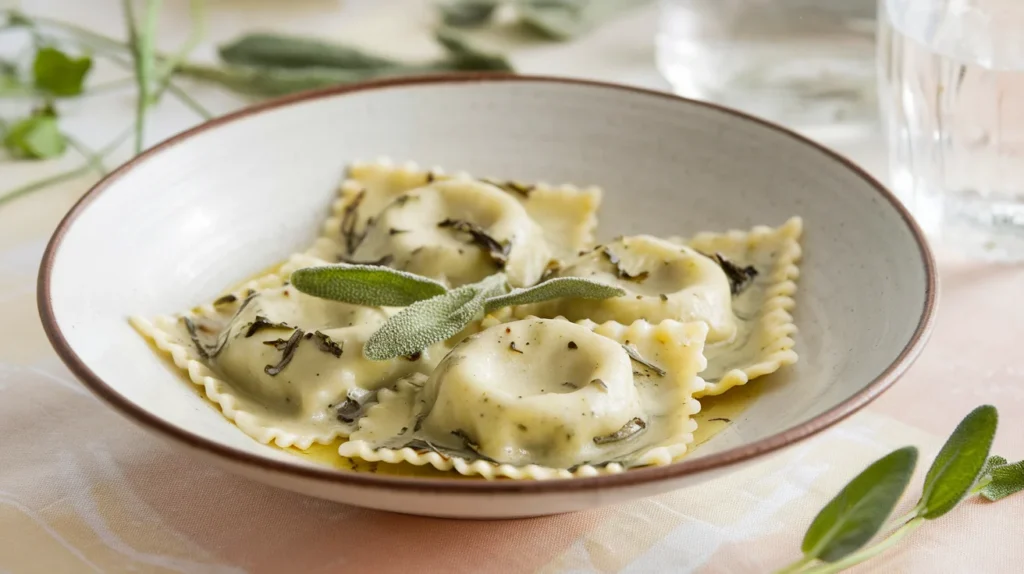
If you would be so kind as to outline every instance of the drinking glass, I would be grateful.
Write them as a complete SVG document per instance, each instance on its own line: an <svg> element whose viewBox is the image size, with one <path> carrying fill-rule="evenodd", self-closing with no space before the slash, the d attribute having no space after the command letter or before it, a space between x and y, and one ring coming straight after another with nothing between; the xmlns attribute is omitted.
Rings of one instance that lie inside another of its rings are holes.
<svg viewBox="0 0 1024 574"><path fill-rule="evenodd" d="M829 137L861 134L877 120L875 80L875 13L878 0L661 0L656 64L677 94L737 108L810 134Z"/></svg>
<svg viewBox="0 0 1024 574"><path fill-rule="evenodd" d="M1024 4L1018 0L879 0L879 96L889 148L891 186L936 243L975 257L1002 260L1024 260Z"/></svg>

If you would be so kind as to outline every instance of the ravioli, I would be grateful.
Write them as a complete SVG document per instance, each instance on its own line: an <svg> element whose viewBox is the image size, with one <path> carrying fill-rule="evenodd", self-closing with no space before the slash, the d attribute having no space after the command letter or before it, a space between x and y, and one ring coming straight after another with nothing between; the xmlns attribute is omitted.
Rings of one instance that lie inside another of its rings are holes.
<svg viewBox="0 0 1024 574"><path fill-rule="evenodd" d="M286 279L297 268L325 263L300 254L292 258L279 272L257 279L236 292L180 316L132 317L132 324L161 350L170 354L178 367L187 371L193 382L204 387L207 397L219 405L224 415L253 437L265 443L273 441L279 446L307 448L315 442L326 444L352 431L355 416L344 411L373 391L411 373L430 372L448 349L441 343L413 357L377 362L363 358L362 346L391 313L390 309L364 307L315 298L302 294L287 284Z"/></svg>
<svg viewBox="0 0 1024 574"><path fill-rule="evenodd" d="M531 317L489 327L459 343L428 377L412 377L378 394L379 402L368 409L357 430L339 449L340 455L389 462L403 461L489 477L540 478L616 472L636 465L666 464L684 452L696 426L691 417L700 410L692 395L704 387L697 373L706 365L701 351L708 331L705 323L667 321L654 325L641 320L629 326Z"/></svg>
<svg viewBox="0 0 1024 574"><path fill-rule="evenodd" d="M797 330L791 311L795 305L796 281L799 275L798 263L802 252L799 241L802 231L802 219L793 217L777 228L758 226L748 231L735 230L724 233L700 233L689 239L673 239L678 243L687 245L700 252L720 254L738 266L752 266L757 272L750 285L733 299L733 310L738 322L737 336L732 340L707 345L705 349L709 367L701 373L708 386L696 396L718 395L758 377L770 374L797 361L793 336Z"/></svg>
<svg viewBox="0 0 1024 574"><path fill-rule="evenodd" d="M579 188L571 185L554 186L541 182L528 184L491 178L475 178L466 173L446 174L442 169L424 170L411 162L399 167L385 159L373 163L357 162L350 166L347 179L340 186L339 198L334 204L331 217L324 224L323 235L310 250L310 254L333 261L340 257L348 257L356 250L358 235L376 223L375 218L392 202L411 191L439 181L475 181L485 183L507 195L521 205L527 214L541 229L551 257L555 260L565 260L592 246L602 192L598 187Z"/></svg>
<svg viewBox="0 0 1024 574"><path fill-rule="evenodd" d="M647 235L638 235L619 239L584 253L554 273L555 277L579 276L595 280L621 288L626 292L624 296L603 300L563 299L517 307L513 313L518 317L533 315L548 317L563 316L571 320L614 321L625 324L640 320L655 322L669 319L683 321L703 320L709 327L708 343L731 340L736 336L736 322L731 307L730 283L718 263L693 249Z"/></svg>

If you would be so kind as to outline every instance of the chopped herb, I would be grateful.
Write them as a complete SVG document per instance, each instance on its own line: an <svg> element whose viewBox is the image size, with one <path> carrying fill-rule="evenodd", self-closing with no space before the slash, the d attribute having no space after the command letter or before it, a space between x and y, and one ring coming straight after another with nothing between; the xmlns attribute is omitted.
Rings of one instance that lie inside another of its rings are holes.
<svg viewBox="0 0 1024 574"><path fill-rule="evenodd" d="M599 378L594 378L590 383L590 384L597 386L607 393L608 389L608 386L603 380Z"/></svg>
<svg viewBox="0 0 1024 574"><path fill-rule="evenodd" d="M381 257L380 259L372 261L358 261L343 255L338 256L339 261L343 263L355 265L380 266L387 266L391 264L394 259L392 255L388 254Z"/></svg>
<svg viewBox="0 0 1024 574"><path fill-rule="evenodd" d="M414 249L413 250L410 254L410 256L415 256L420 253L423 249L423 247L421 246Z"/></svg>
<svg viewBox="0 0 1024 574"><path fill-rule="evenodd" d="M426 175L426 181L427 183L431 183L435 181L436 177L434 173L432 171L428 171Z"/></svg>
<svg viewBox="0 0 1024 574"><path fill-rule="evenodd" d="M518 423L517 426L518 429L523 432L525 432L529 429L526 426L520 423ZM570 383L565 383L568 384Z"/></svg>
<svg viewBox="0 0 1024 574"><path fill-rule="evenodd" d="M395 235L407 233L410 231L405 229L390 228L389 231L389 235L393 236Z"/></svg>
<svg viewBox="0 0 1024 574"><path fill-rule="evenodd" d="M398 434L401 435L408 431L408 427L407 426L403 426L400 430Z"/></svg>
<svg viewBox="0 0 1024 574"><path fill-rule="evenodd" d="M571 382L565 382L561 384L563 386L574 389L578 389L579 387L573 383Z"/></svg>
<svg viewBox="0 0 1024 574"><path fill-rule="evenodd" d="M464 431L460 429L457 429L451 432L452 435L458 437L462 442L465 448L475 453L479 453L479 445L473 441L471 437Z"/></svg>
<svg viewBox="0 0 1024 574"><path fill-rule="evenodd" d="M659 376L665 376L667 371L648 361L641 356L635 347L627 344L622 346L630 358L632 360L652 371Z"/></svg>
<svg viewBox="0 0 1024 574"><path fill-rule="evenodd" d="M196 325L189 317L185 316L182 318L192 342L195 346L200 357L204 359L209 359L210 355L208 350L200 341L196 332Z"/></svg>
<svg viewBox="0 0 1024 574"><path fill-rule="evenodd" d="M730 290L732 295L737 295L747 288L758 274L758 271L752 266L741 267L723 256L720 252L716 252L713 257L709 257L717 262L727 277L730 283Z"/></svg>
<svg viewBox="0 0 1024 574"><path fill-rule="evenodd" d="M633 418L617 431L609 435L593 437L593 442L598 445L602 445L625 440L637 435L645 429L647 425L641 418Z"/></svg>
<svg viewBox="0 0 1024 574"><path fill-rule="evenodd" d="M277 323L269 321L265 316L257 315L252 323L249 324L244 336L247 338L251 337L258 332L265 329L292 329L292 327L283 322Z"/></svg>
<svg viewBox="0 0 1024 574"><path fill-rule="evenodd" d="M660 294L659 296L662 301L668 301L669 298L667 294Z"/></svg>
<svg viewBox="0 0 1024 574"><path fill-rule="evenodd" d="M515 342L513 341L514 342L510 342L509 347L511 351L521 354L523 354L523 351L516 348Z"/></svg>
<svg viewBox="0 0 1024 574"><path fill-rule="evenodd" d="M643 271L635 275L628 272L621 267L621 261L618 256L613 253L609 247L605 246L600 249L601 254L614 266L618 277L625 280L637 282L642 282L649 277L649 271Z"/></svg>
<svg viewBox="0 0 1024 574"><path fill-rule="evenodd" d="M283 355L281 361L276 365L267 365L264 370L267 375L274 376L278 375L291 361L304 333L301 329L296 329L283 348Z"/></svg>
<svg viewBox="0 0 1024 574"><path fill-rule="evenodd" d="M535 189L535 186L513 181L502 181L485 178L481 178L480 181L500 188L506 191L518 194L524 197L529 197L530 193Z"/></svg>
<svg viewBox="0 0 1024 574"><path fill-rule="evenodd" d="M282 338L279 338L275 340L271 340L263 341L263 345L273 346L277 351L282 351L287 347L288 341ZM309 335L307 332L307 336Z"/></svg>
<svg viewBox="0 0 1024 574"><path fill-rule="evenodd" d="M395 204L400 207L403 206L411 200L418 199L418 196L414 196L409 194L405 194L396 198L394 201Z"/></svg>
<svg viewBox="0 0 1024 574"><path fill-rule="evenodd" d="M316 346L320 350L340 358L343 352L343 346L334 341L328 336L318 330L314 332Z"/></svg>
<svg viewBox="0 0 1024 574"><path fill-rule="evenodd" d="M237 301L237 296L232 294L228 294L216 299L213 303L214 306L219 306L229 304Z"/></svg>
<svg viewBox="0 0 1024 574"><path fill-rule="evenodd" d="M368 391L362 388L354 387L347 392L345 401L337 407L336 411L338 420L345 423L353 423L364 415L367 408L376 402L377 396L377 391Z"/></svg>
<svg viewBox="0 0 1024 574"><path fill-rule="evenodd" d="M573 341L569 341L568 344L568 349L570 350L574 350L578 349L578 345Z"/></svg>
<svg viewBox="0 0 1024 574"><path fill-rule="evenodd" d="M305 339L310 339L313 337L313 333L311 332L307 332L304 336Z"/></svg>
<svg viewBox="0 0 1024 574"><path fill-rule="evenodd" d="M482 227L467 221L448 218L438 223L438 227L445 228L451 228L459 232L466 233L470 235L472 242L476 244L487 252L499 269L504 269L507 262L512 245L508 240L500 242L486 233Z"/></svg>
<svg viewBox="0 0 1024 574"><path fill-rule="evenodd" d="M732 419L721 417L718 417L714 418L708 419L708 422L712 422L719 421L729 423L733 422L730 420Z"/></svg>
<svg viewBox="0 0 1024 574"><path fill-rule="evenodd" d="M426 417L426 414L420 414L415 419L414 423L413 432L417 432L421 429L423 422Z"/></svg>
<svg viewBox="0 0 1024 574"><path fill-rule="evenodd" d="M407 356L402 357L411 362L413 362L418 361L421 357L422 355L422 351L418 351Z"/></svg>
<svg viewBox="0 0 1024 574"><path fill-rule="evenodd" d="M355 197L344 209L340 226L340 230L344 240L347 253L352 254L365 237L365 231L361 234L357 232L356 228L358 221L358 209L365 197L366 191L362 189Z"/></svg>

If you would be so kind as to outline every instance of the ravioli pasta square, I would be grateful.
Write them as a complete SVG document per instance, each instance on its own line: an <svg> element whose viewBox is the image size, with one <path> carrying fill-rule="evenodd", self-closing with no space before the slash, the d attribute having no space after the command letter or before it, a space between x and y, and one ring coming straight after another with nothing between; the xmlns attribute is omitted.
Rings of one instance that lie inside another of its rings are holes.
<svg viewBox="0 0 1024 574"><path fill-rule="evenodd" d="M349 440L339 447L339 455L371 461L404 462L490 478L562 478L619 472L634 466L667 464L685 452L697 424L691 418L700 408L693 395L705 386L697 374L706 364L702 351L707 332L706 323L666 321L654 325L641 320L629 325L532 318L494 324L457 345L429 376L415 375L377 393L378 403L369 408Z"/></svg>
<svg viewBox="0 0 1024 574"><path fill-rule="evenodd" d="M733 299L733 311L738 321L737 336L731 340L707 345L705 352L709 366L701 374L708 386L696 396L718 395L736 386L746 384L749 380L772 373L797 361L793 337L797 330L791 312L795 304L796 282L799 275L798 263L801 256L800 238L802 233L802 219L794 216L778 228L758 226L746 231L735 230L725 233L700 233L689 239L674 239L702 253L720 254L741 269L751 265L757 272L749 287Z"/></svg>
<svg viewBox="0 0 1024 574"><path fill-rule="evenodd" d="M238 290L183 314L130 318L132 325L172 359L223 413L246 433L263 443L273 442L281 447L309 448L313 443L328 444L352 432L355 412L357 404L378 389L412 373L429 373L447 350L443 342L432 346L415 357L373 362L363 356L362 348L368 338L393 313L394 309L365 307L320 299L300 293L286 281L294 270L326 263L305 254L294 255L277 271L248 282Z"/></svg>
<svg viewBox="0 0 1024 574"><path fill-rule="evenodd" d="M601 202L601 189L594 187L582 189L569 185L528 184L485 178L477 179L465 173L447 174L440 169L424 170L412 163L397 167L386 161L352 164L323 230L323 235L309 252L323 259L385 264L445 281L454 286L478 280L494 270L487 260L506 242L510 249L499 263L515 285L528 285L538 281L547 269L593 244L596 214ZM482 253L479 247L490 248L490 253ZM480 244L492 239L491 245Z"/></svg>

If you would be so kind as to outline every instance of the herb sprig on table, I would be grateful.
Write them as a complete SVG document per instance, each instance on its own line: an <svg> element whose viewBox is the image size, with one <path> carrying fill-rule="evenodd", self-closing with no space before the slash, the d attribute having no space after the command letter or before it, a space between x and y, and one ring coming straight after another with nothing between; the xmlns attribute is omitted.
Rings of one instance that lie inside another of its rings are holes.
<svg viewBox="0 0 1024 574"><path fill-rule="evenodd" d="M970 412L955 429L937 455L925 477L921 496L912 510L893 521L888 520L911 478L918 458L917 448L910 446L899 449L873 463L850 482L816 516L805 535L801 547L803 557L781 570L778 574L799 572L817 574L838 572L877 556L929 521L939 518L952 510L962 501L979 495L990 501L996 501L1024 489L1024 460L1010 465L1003 457L989 455L999 418L995 406L983 405ZM864 546L884 528L889 534L872 545Z"/></svg>
<svg viewBox="0 0 1024 574"><path fill-rule="evenodd" d="M562 298L601 299L626 295L622 289L587 279L572 277L551 279L528 288L512 289L503 273L494 274L478 282L449 290L440 283L411 273L378 266L340 264L300 269L291 274L291 281L297 290L315 297L361 305L378 306L406 306L403 310L388 319L375 334L369 338L364 348L365 357L379 361L413 354L457 334L473 321L501 308Z"/></svg>
<svg viewBox="0 0 1024 574"><path fill-rule="evenodd" d="M133 135L136 155L143 147L147 114L167 94L179 100L205 120L213 116L182 87L181 78L214 84L238 94L260 98L284 95L305 90L399 75L468 71L514 71L504 56L480 50L458 32L443 26L434 36L445 55L432 60L406 61L379 55L357 47L315 39L262 32L246 34L219 47L219 63L202 65L188 59L205 34L203 0L189 0L192 25L190 36L176 53L162 53L156 47L160 0L121 1L125 16L126 42L60 20L33 16L14 10L0 11L0 33L22 33L30 42L25 55L15 60L0 59L0 97L25 101L32 109L27 115L0 121L0 140L11 158L19 160L48 160L63 156L68 148L78 151L85 161L79 166L0 194L0 205L29 193L93 172L104 176L108 170L102 161ZM61 127L61 109L67 100L89 97L132 86L136 89L135 118L126 131L99 149L91 149L67 134ZM88 82L98 60L110 63L126 72L127 76L101 85Z"/></svg>

